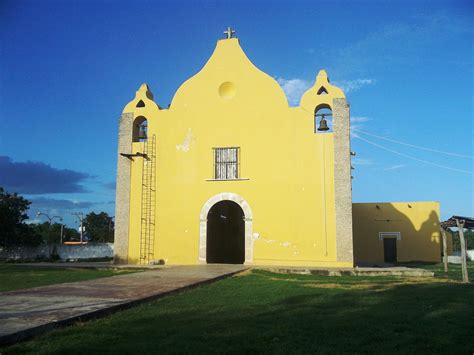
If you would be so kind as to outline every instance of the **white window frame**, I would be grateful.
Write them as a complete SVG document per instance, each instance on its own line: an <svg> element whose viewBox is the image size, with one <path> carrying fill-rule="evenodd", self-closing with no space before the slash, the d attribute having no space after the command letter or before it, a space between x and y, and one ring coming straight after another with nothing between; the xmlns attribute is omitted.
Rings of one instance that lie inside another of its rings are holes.
<svg viewBox="0 0 474 355"><path fill-rule="evenodd" d="M398 242L399 241L401 240L401 233L399 232L379 232L379 240L381 240L381 241L386 238L396 238Z"/></svg>

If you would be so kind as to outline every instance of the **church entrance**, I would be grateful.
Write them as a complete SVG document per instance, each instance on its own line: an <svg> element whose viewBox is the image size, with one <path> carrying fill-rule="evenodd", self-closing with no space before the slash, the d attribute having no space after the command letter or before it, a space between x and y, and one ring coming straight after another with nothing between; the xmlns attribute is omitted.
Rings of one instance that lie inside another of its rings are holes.
<svg viewBox="0 0 474 355"><path fill-rule="evenodd" d="M223 200L213 205L207 214L206 259L207 263L243 264L245 260L245 226L244 213L241 207L235 202L227 200Z"/></svg>

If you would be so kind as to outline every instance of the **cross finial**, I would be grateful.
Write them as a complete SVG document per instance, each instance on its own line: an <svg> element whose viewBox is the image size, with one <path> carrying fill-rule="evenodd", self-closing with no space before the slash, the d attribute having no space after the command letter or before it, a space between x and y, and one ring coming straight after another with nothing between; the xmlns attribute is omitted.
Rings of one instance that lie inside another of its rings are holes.
<svg viewBox="0 0 474 355"><path fill-rule="evenodd" d="M228 27L226 31L222 32L226 35L227 40L228 39L232 38L235 33L235 30L231 29L231 27Z"/></svg>

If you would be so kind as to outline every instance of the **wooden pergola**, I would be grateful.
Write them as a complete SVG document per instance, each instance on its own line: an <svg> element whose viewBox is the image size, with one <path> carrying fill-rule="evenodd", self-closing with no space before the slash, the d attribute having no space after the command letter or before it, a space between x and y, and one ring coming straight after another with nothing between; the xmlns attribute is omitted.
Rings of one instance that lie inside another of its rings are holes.
<svg viewBox="0 0 474 355"><path fill-rule="evenodd" d="M442 235L443 240L443 244L444 268L446 273L448 270L448 264L447 245L446 230L449 228L458 228L461 249L461 253L462 275L463 282L468 283L469 281L467 267L467 261L466 244L464 236L464 229L474 230L474 219L470 217L457 216L453 216L440 224L440 228Z"/></svg>

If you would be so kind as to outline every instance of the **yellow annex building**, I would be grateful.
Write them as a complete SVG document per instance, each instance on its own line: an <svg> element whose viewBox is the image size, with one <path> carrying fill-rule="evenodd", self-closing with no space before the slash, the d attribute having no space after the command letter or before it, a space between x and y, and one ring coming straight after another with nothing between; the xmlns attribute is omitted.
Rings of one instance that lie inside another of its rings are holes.
<svg viewBox="0 0 474 355"><path fill-rule="evenodd" d="M250 61L229 28L226 39L219 40L212 56L199 72L180 86L168 108L161 108L154 100L149 87L145 83L140 87L134 99L125 106L120 120L118 152L116 210L115 257L116 263L147 264L151 263L172 264L238 263L265 265L286 265L336 267L353 267L355 262L384 262L384 253L393 254L394 243L401 261L420 260L439 260L439 206L435 203L422 204L412 203L417 212L406 211L405 220L413 224L409 232L401 225L386 225L373 221L378 208L363 204L352 205L349 106L342 90L330 84L325 70L320 71L313 86L302 97L298 107L290 107L282 89L272 77L261 71ZM385 219L391 220L395 209L388 209L384 204ZM431 225L423 224L425 215L429 217ZM403 246L407 237L411 242Z"/></svg>

